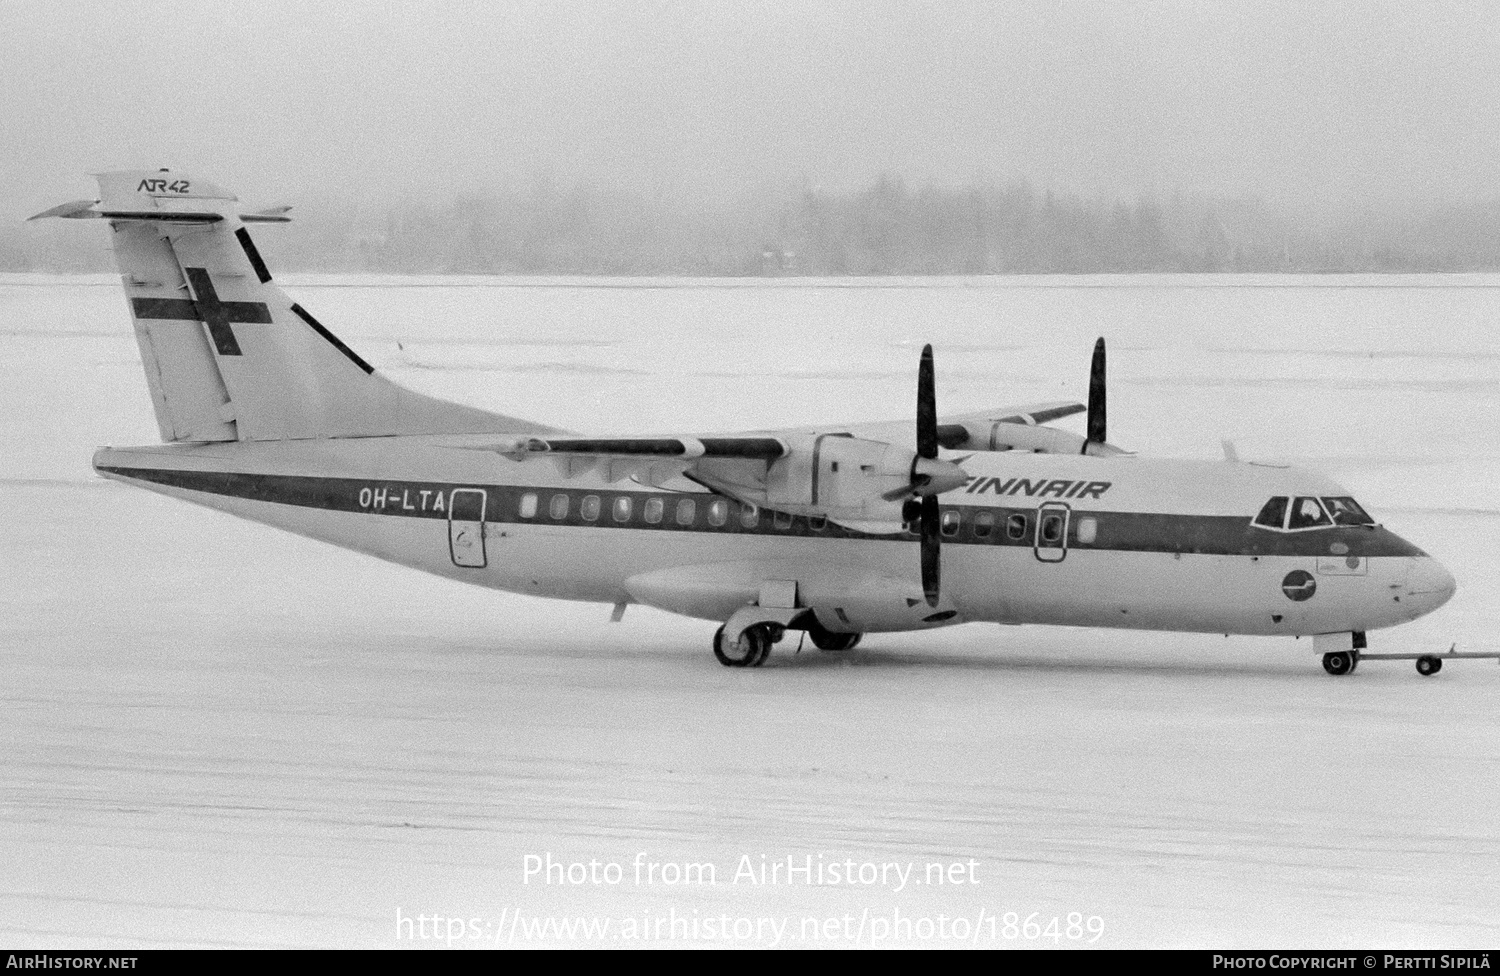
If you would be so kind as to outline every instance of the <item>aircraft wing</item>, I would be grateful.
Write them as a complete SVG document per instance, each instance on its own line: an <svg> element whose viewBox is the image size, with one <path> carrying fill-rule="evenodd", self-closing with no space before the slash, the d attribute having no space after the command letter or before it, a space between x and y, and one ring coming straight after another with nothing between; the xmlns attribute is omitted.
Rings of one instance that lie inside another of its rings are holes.
<svg viewBox="0 0 1500 976"><path fill-rule="evenodd" d="M997 410L980 411L955 416L950 420L959 421L974 419L1031 425L1038 425L1087 411L1087 407L1083 404L1071 401L1058 401L1014 407L1008 407ZM939 419L940 424L946 422L944 417Z"/></svg>
<svg viewBox="0 0 1500 976"><path fill-rule="evenodd" d="M552 459L562 476L570 478L594 471L611 483L629 478L643 484L661 487L686 474L692 481L696 472L732 473L749 480L762 480L770 465L794 453L794 445L775 435L755 433L731 435L624 437L594 437L554 434L516 437L499 441L463 441L449 445L456 449L489 451L518 462L538 458Z"/></svg>
<svg viewBox="0 0 1500 976"><path fill-rule="evenodd" d="M910 421L891 421L714 435L629 437L542 436L517 438L491 443L461 445L468 449L488 450L518 460L528 457L549 456L559 459L591 459L596 463L613 459L634 464L656 461L692 462L702 458L738 459L771 462L786 457L793 449L787 438L832 433L897 444L913 441L914 432ZM994 409L938 418L938 437L942 445L962 446L965 431L973 425L1006 424L1033 427L1086 411L1084 404L1062 401Z"/></svg>
<svg viewBox="0 0 1500 976"><path fill-rule="evenodd" d="M944 448L957 449L977 446L968 442L974 429L1000 423L1020 426L1033 427L1086 411L1084 404L1068 401L1058 401L1035 404L1003 407L954 415L939 416L938 421L938 441ZM854 424L842 427L827 426L820 429L846 431L856 436L896 443L912 443L915 432L910 420Z"/></svg>
<svg viewBox="0 0 1500 976"><path fill-rule="evenodd" d="M652 464L668 465L682 473L703 460L748 461L766 465L791 455L801 439L832 433L897 445L911 444L915 436L910 421L890 421L742 433L694 436L602 437L555 435L513 438L497 442L454 444L462 449L491 451L518 461L531 457L549 456L560 463L569 475L602 466L633 476ZM971 412L938 418L938 442L949 449L984 448L982 434L989 428L990 449L995 449L995 424L1018 428L1035 428L1061 418L1084 412L1087 407L1076 402L1060 401ZM1002 444L1010 442L1001 435Z"/></svg>

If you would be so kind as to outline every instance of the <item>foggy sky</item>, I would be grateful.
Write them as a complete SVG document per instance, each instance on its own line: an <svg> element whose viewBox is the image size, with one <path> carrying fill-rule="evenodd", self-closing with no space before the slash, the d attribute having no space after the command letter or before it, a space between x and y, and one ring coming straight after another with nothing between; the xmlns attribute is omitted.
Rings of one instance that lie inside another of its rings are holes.
<svg viewBox="0 0 1500 976"><path fill-rule="evenodd" d="M167 165L231 187L247 202L314 204L319 195L417 197L537 179L592 179L703 207L766 182L846 189L892 172L914 183L1029 178L1034 185L1076 192L1255 194L1284 203L1416 205L1494 195L1500 130L1500 5L1481 2L996 2L615 2L322 4L265 0L203 3L0 0L0 215L19 217L93 192L89 171Z"/></svg>

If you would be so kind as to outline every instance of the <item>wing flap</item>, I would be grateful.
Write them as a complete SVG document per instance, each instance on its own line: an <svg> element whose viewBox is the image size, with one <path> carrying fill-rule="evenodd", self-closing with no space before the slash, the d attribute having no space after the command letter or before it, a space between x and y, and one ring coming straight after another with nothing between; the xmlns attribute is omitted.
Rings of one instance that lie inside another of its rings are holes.
<svg viewBox="0 0 1500 976"><path fill-rule="evenodd" d="M639 438L531 437L498 442L452 445L464 449L489 451L517 460L540 456L574 459L592 458L602 462L612 459L636 459L648 462L660 459L682 459L715 458L772 461L785 457L791 450L780 438L756 435L739 436Z"/></svg>

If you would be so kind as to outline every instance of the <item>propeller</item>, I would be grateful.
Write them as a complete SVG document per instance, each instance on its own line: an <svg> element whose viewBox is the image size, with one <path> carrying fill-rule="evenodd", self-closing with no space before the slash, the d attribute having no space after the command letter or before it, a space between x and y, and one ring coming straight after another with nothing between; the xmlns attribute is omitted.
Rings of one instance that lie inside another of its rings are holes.
<svg viewBox="0 0 1500 976"><path fill-rule="evenodd" d="M924 345L919 363L916 420L916 452L912 462L909 484L881 496L889 502L906 497L902 510L903 520L916 524L920 538L920 561L922 585L926 602L934 608L938 605L940 593L940 549L941 519L937 495L962 486L968 481L968 476L956 462L938 459L939 441L935 395L935 379L932 346Z"/></svg>
<svg viewBox="0 0 1500 976"><path fill-rule="evenodd" d="M937 418L935 399L935 374L932 347L928 343L923 349L919 363L916 420L917 459L913 463L912 480L915 487L919 478L923 479L923 487L930 487L934 479L938 451ZM940 556L940 512L936 493L924 493L920 499L920 567L925 600L934 609L939 604L941 567ZM924 461L929 469L924 471Z"/></svg>
<svg viewBox="0 0 1500 976"><path fill-rule="evenodd" d="M1106 354L1104 337L1099 337L1093 351L1090 374L1088 406L1087 411L1087 442L1083 451L1087 452L1087 443L1102 444L1107 441L1106 408Z"/></svg>

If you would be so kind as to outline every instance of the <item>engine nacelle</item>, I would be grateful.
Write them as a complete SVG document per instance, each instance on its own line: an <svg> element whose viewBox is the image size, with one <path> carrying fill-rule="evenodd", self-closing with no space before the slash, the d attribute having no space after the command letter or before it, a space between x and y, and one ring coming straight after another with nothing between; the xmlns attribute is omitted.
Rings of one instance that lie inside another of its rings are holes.
<svg viewBox="0 0 1500 976"><path fill-rule="evenodd" d="M790 514L825 517L843 524L856 523L866 531L899 531L903 520L903 503L915 494L933 494L963 485L967 476L952 462L918 458L912 450L884 442L857 438L843 434L809 434L785 437L788 455L770 463L759 477L750 477L746 464L705 459L696 465L694 475L706 484L743 501Z"/></svg>
<svg viewBox="0 0 1500 976"><path fill-rule="evenodd" d="M959 423L943 425L944 446L957 450L986 451L994 452L1016 450L1056 454L1086 454L1096 456L1110 456L1126 453L1120 449L1107 443L1091 442L1081 435L1052 427L1003 421L970 420Z"/></svg>
<svg viewBox="0 0 1500 976"><path fill-rule="evenodd" d="M818 434L791 439L789 456L772 463L767 473L763 504L772 509L800 514L825 515L836 520L901 523L902 491L910 487L916 455L913 451L887 443L834 434Z"/></svg>

